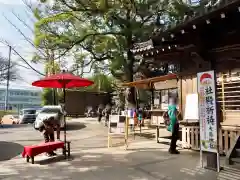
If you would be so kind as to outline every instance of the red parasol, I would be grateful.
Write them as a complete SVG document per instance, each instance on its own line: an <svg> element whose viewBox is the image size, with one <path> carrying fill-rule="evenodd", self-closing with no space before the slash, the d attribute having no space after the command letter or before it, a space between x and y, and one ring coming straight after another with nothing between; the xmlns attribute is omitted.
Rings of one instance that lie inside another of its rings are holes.
<svg viewBox="0 0 240 180"><path fill-rule="evenodd" d="M64 104L65 102L65 89L67 88L82 87L86 87L91 85L95 83L94 82L87 79L82 78L78 76L76 76L70 73L66 73L64 70L62 73L57 74L48 76L44 78L34 82L31 84L34 86L46 88L63 88L64 95ZM64 141L66 145L66 125L65 114L64 116ZM64 108L64 113L65 111L65 105L63 106Z"/></svg>
<svg viewBox="0 0 240 180"><path fill-rule="evenodd" d="M34 86L48 88L69 88L80 87L84 87L89 86L93 84L93 82L87 79L82 78L69 73L66 73L62 72L64 73L54 74L56 75L51 75L40 80L33 82L32 85Z"/></svg>

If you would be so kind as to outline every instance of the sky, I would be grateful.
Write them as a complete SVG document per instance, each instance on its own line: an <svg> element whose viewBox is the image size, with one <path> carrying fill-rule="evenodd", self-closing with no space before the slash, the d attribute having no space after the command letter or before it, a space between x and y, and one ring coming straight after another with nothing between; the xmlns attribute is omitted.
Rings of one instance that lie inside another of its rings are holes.
<svg viewBox="0 0 240 180"><path fill-rule="evenodd" d="M27 9L27 7L23 4L22 0L0 0L0 22L1 26L0 31L0 39L8 41L20 55L30 62L33 67L42 73L44 72L43 65L31 63L31 58L35 49L34 47L27 42L24 38L6 19L7 18L23 32L28 38L33 39L33 34L31 30L23 25L12 13L13 12L19 16L23 20L31 27L34 27L34 19L31 15ZM37 80L42 77L37 73L35 71L18 66L18 73L19 79L18 81L10 84L19 84L26 86L30 86L33 81ZM0 54L4 57L8 58L9 49L6 45L0 44ZM21 65L28 66L13 52L12 56L12 61L16 62ZM30 0L35 1L37 0Z"/></svg>
<svg viewBox="0 0 240 180"><path fill-rule="evenodd" d="M20 55L30 63L33 68L37 69L40 73L44 74L44 66L41 64L37 64L31 63L32 55L36 49L28 42L25 39L11 23L12 23L16 26L23 32L25 36L32 40L34 39L33 28L34 30L34 18L32 14L23 2L29 2L36 5L39 0L0 0L0 22L1 26L0 31L0 40L4 40L8 42ZM38 74L38 73L31 69L27 69L20 66L19 65L17 73L20 78L15 82L11 82L12 86L19 85L30 87L32 82L41 78L42 76ZM9 47L0 43L0 53L3 57L8 58ZM17 64L27 66L25 62L22 61L20 57L13 52L11 57L12 61L16 62ZM65 57L69 63L63 68L68 69L72 65L73 61L72 62L73 56ZM20 21L18 19L14 14L15 14L27 24L31 29L27 27ZM89 67L86 67L85 71L89 71ZM4 83L1 83L0 86L5 86ZM48 3L51 3L51 0L48 0ZM9 24L8 20L11 22Z"/></svg>

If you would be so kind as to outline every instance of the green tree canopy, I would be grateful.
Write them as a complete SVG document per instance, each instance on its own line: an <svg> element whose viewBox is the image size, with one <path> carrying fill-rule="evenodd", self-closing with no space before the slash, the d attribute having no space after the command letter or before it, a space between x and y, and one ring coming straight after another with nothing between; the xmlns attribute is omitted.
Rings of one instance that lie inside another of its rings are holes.
<svg viewBox="0 0 240 180"><path fill-rule="evenodd" d="M114 77L123 81L133 81L135 72L138 72L139 68L145 62L134 58L134 56L130 49L133 47L134 42L138 42L148 40L155 28L157 17L162 17L165 19L172 20L169 17L169 4L173 4L170 8L177 7L176 3L174 4L169 0L113 0L96 0L92 1L78 0L53 0L50 6L45 4L45 8L39 7L35 10L35 15L38 21L35 25L35 44L39 47L47 47L51 49L61 49L61 56L65 55L69 52L75 52L81 49L88 53L89 59L88 65L99 63L105 70L110 72ZM128 100L133 103L136 98L133 97ZM40 0L45 3L47 0ZM174 17L178 11L175 11Z"/></svg>
<svg viewBox="0 0 240 180"><path fill-rule="evenodd" d="M94 83L93 85L86 88L86 90L88 90L98 92L102 91L104 92L108 92L110 93L114 91L114 78L101 73L97 73L99 74L94 74L93 76L88 78L89 79L95 82Z"/></svg>
<svg viewBox="0 0 240 180"><path fill-rule="evenodd" d="M43 89L42 98L42 105L52 105L54 103L53 90L49 88L45 88Z"/></svg>

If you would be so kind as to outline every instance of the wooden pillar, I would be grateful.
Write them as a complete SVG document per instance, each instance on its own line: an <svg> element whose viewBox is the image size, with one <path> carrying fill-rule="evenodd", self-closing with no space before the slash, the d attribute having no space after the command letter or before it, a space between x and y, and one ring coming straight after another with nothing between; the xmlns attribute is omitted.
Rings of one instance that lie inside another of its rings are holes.
<svg viewBox="0 0 240 180"><path fill-rule="evenodd" d="M221 73L221 77L222 81L221 84L222 88L221 86L222 90L222 99L221 97L222 103L222 109L223 121L225 121L226 114L225 111L225 101L224 86L224 75L225 74Z"/></svg>
<svg viewBox="0 0 240 180"><path fill-rule="evenodd" d="M178 93L179 107L179 111L182 112L183 110L183 100L182 85L182 76L180 76L178 80Z"/></svg>
<svg viewBox="0 0 240 180"><path fill-rule="evenodd" d="M149 86L151 90L151 110L153 110L154 102L154 87L152 83L150 83Z"/></svg>

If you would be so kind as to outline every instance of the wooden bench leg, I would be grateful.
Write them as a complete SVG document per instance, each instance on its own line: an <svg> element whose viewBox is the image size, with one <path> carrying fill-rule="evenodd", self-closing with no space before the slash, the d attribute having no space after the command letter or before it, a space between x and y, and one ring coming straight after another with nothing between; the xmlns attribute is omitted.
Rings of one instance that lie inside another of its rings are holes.
<svg viewBox="0 0 240 180"><path fill-rule="evenodd" d="M29 162L30 158L28 155L26 158L26 162Z"/></svg>
<svg viewBox="0 0 240 180"><path fill-rule="evenodd" d="M156 130L156 138L158 144L159 142L159 127L157 125Z"/></svg>
<svg viewBox="0 0 240 180"><path fill-rule="evenodd" d="M31 157L31 163L34 164L34 157Z"/></svg>
<svg viewBox="0 0 240 180"><path fill-rule="evenodd" d="M62 149L62 153L65 157L66 153L66 149L65 145Z"/></svg>
<svg viewBox="0 0 240 180"><path fill-rule="evenodd" d="M70 157L70 148L71 150L70 146L70 142L67 142L67 145L68 157Z"/></svg>
<svg viewBox="0 0 240 180"><path fill-rule="evenodd" d="M62 149L62 153L65 157L66 159L68 155L69 158L71 154L70 151L71 147L70 149L70 142L66 142L66 143Z"/></svg>

